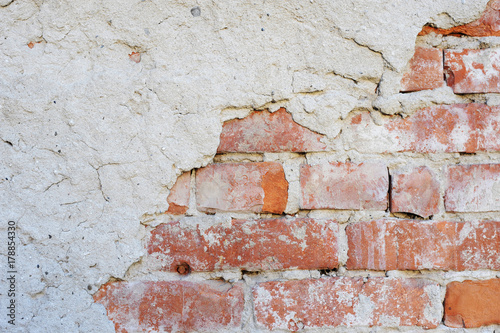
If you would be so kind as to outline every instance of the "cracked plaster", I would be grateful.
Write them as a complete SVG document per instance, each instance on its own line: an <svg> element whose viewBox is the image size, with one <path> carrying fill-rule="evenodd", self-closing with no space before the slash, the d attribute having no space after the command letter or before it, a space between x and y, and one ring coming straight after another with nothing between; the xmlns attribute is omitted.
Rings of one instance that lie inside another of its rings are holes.
<svg viewBox="0 0 500 333"><path fill-rule="evenodd" d="M195 1L129 1L119 0L85 1L0 0L0 226L3 235L9 219L18 224L18 260L19 266L17 327L11 332L114 332L102 306L92 303L91 294L112 277L121 278L144 254L144 221L167 209L166 198L178 174L210 163L217 149L222 120L243 116L251 109L287 107L297 122L333 139L340 133L343 119L353 110L380 110L385 113L410 113L422 103L433 103L435 99L453 100L451 90L445 87L440 95L425 96L426 92L398 95L401 73L413 54L417 34L427 22L445 28L477 19L488 0L425 0L291 1L283 2ZM133 51L141 54L137 64L128 57ZM199 17L191 10L199 6ZM7 329L3 320L0 329Z"/></svg>

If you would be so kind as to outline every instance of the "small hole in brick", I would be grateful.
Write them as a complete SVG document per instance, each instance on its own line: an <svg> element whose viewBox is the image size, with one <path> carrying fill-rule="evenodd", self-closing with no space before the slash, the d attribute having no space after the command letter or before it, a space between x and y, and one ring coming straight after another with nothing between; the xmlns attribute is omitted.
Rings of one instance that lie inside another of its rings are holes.
<svg viewBox="0 0 500 333"><path fill-rule="evenodd" d="M176 267L176 271L180 274L182 275L186 275L190 273L191 271L191 269L188 263L183 262Z"/></svg>
<svg viewBox="0 0 500 333"><path fill-rule="evenodd" d="M320 269L319 271L321 275L325 275L327 276L331 274L332 272L336 272L338 270L334 269Z"/></svg>
<svg viewBox="0 0 500 333"><path fill-rule="evenodd" d="M474 152L459 152L460 157L461 156L466 156L468 155L473 156L477 154Z"/></svg>
<svg viewBox="0 0 500 333"><path fill-rule="evenodd" d="M244 275L258 275L259 273L259 271L253 271L241 270L241 274Z"/></svg>
<svg viewBox="0 0 500 333"><path fill-rule="evenodd" d="M406 219L419 220L424 220L424 218L420 216L413 213L405 212L394 212L393 215L398 218Z"/></svg>

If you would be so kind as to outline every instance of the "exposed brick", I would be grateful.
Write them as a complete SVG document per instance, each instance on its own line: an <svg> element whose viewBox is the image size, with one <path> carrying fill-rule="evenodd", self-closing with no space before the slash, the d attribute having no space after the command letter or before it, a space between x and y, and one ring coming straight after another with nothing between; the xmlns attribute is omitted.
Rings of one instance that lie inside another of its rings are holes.
<svg viewBox="0 0 500 333"><path fill-rule="evenodd" d="M360 222L349 225L346 229L348 241L348 260L346 265L348 269L401 270L439 269L443 270L500 269L500 222L445 222L398 220L380 220L382 221Z"/></svg>
<svg viewBox="0 0 500 333"><path fill-rule="evenodd" d="M484 281L473 281L467 280L463 282L453 282L448 284L445 299L445 310L444 323L448 326L458 328L464 327L468 328L484 326L495 324L500 324L500 279L492 279Z"/></svg>
<svg viewBox="0 0 500 333"><path fill-rule="evenodd" d="M187 263L192 271L208 271L238 268L253 271L291 269L332 269L338 266L337 240L338 226L336 222L330 221L318 221L311 219L272 219L255 221L245 220L235 220L229 225L219 225L207 228L182 228L178 222L159 225L152 233L148 246L148 253L159 257L165 270L175 271L180 264Z"/></svg>
<svg viewBox="0 0 500 333"><path fill-rule="evenodd" d="M426 35L432 32L442 35L464 35L477 37L496 36L500 36L500 0L491 0L487 6L481 17L477 20L467 24L446 29L442 29L426 26L419 35Z"/></svg>
<svg viewBox="0 0 500 333"><path fill-rule="evenodd" d="M129 58L130 60L135 62L138 63L141 61L141 54L137 52L131 52L133 53L129 54Z"/></svg>
<svg viewBox="0 0 500 333"><path fill-rule="evenodd" d="M280 108L279 110L273 113L266 111L257 111L242 119L236 119L225 122L223 126L220 138L220 144L218 148L218 152L301 152L322 151L326 151L326 145L319 141L324 137L294 122L291 115L284 108Z"/></svg>
<svg viewBox="0 0 500 333"><path fill-rule="evenodd" d="M368 113L361 113L352 118L350 123L343 131L344 138L350 141L349 148L354 148L362 151L395 152L408 151L425 153L446 152L459 152L500 151L500 107L490 107L485 104L473 104L461 104L434 106L419 110L407 118L394 117L382 120L382 124L375 124Z"/></svg>
<svg viewBox="0 0 500 333"><path fill-rule="evenodd" d="M392 174L391 193L391 212L397 212L412 213L426 218L439 212L440 192L440 186L434 173L427 166L421 166L407 172L396 171Z"/></svg>
<svg viewBox="0 0 500 333"><path fill-rule="evenodd" d="M365 281L361 278L331 278L288 281L282 282L266 282L258 284L253 291L256 319L258 324L268 329L296 330L295 327L314 328L345 326L384 326L388 327L407 326L421 326L427 328L435 328L442 318L431 311L439 313L441 308L438 284L429 281L417 279L370 278Z"/></svg>
<svg viewBox="0 0 500 333"><path fill-rule="evenodd" d="M285 210L288 196L288 182L286 181L282 165L275 162L263 162L259 163L238 163L214 164L198 170L196 174L196 197L198 209L204 212L227 211L250 212L266 212L280 214Z"/></svg>
<svg viewBox="0 0 500 333"><path fill-rule="evenodd" d="M401 81L401 92L407 92L416 91L439 88L445 85L443 69L443 51L439 49L429 48L417 47L414 54L409 64L409 69L405 72Z"/></svg>
<svg viewBox="0 0 500 333"><path fill-rule="evenodd" d="M386 210L388 203L388 171L386 165L379 163L363 163L359 164L349 163L329 163L331 164L309 165L302 165L300 171L301 197L300 207L304 209L352 209L359 210L363 209L372 210Z"/></svg>
<svg viewBox="0 0 500 333"><path fill-rule="evenodd" d="M94 296L95 301L104 305L107 310L108 318L114 322L116 332L122 333L129 332L152 332L189 331L212 332L221 329L235 328L240 325L244 303L244 293L240 284L233 285L221 283L203 283L154 281L141 281L137 282L123 282L109 283L103 286Z"/></svg>
<svg viewBox="0 0 500 333"><path fill-rule="evenodd" d="M445 50L445 68L448 74L447 84L452 87L455 93L489 93L500 92L500 49L483 49L479 50L463 50L459 51Z"/></svg>
<svg viewBox="0 0 500 333"><path fill-rule="evenodd" d="M500 211L500 164L480 164L478 165L456 165L448 167L448 186L445 193L445 205L446 211L453 212L475 212Z"/></svg>
<svg viewBox="0 0 500 333"><path fill-rule="evenodd" d="M178 215L186 213L189 205L190 195L190 178L191 180L190 172L186 172L179 176L176 182L172 188L169 195L167 199L169 206L168 210L165 212L168 214Z"/></svg>

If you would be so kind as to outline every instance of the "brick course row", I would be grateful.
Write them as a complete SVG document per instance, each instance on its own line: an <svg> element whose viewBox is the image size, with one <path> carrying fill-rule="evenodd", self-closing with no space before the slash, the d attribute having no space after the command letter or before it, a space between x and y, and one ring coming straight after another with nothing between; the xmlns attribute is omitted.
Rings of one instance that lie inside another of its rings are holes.
<svg viewBox="0 0 500 333"><path fill-rule="evenodd" d="M199 227L183 226L178 222L162 224L153 230L148 242L148 254L161 262L163 270L175 272L180 265L186 264L194 271L209 271L231 269L239 269L251 271L261 271L291 269L300 269L313 270L339 268L339 251L338 247L339 227L334 220L297 219L234 220L229 224L219 225L203 229ZM346 268L352 270L451 270L458 271L484 269L500 270L500 222L487 221L483 222L445 222L402 220L390 220L350 223L346 229L348 248L348 257Z"/></svg>
<svg viewBox="0 0 500 333"><path fill-rule="evenodd" d="M349 162L343 163L336 162L327 164L309 165L302 165L300 171L300 184L301 188L300 209L387 210L389 203L389 190L391 194L391 211L410 213L424 217L428 217L439 212L440 192L440 184L434 172L426 166L415 167L405 171L395 170L392 175L393 179L392 185L389 189L389 173L383 162L354 164ZM254 163L235 163L213 164L196 171L196 195L197 207L200 211L210 213L220 211L282 214L286 208L288 195L288 185L282 165L276 162L258 162ZM500 210L500 164L481 164L477 165L450 165L447 169L446 189L444 199L445 209L449 212L483 212ZM170 207L167 213L175 215L186 213L189 203L190 174L183 174L174 186L168 199Z"/></svg>
<svg viewBox="0 0 500 333"><path fill-rule="evenodd" d="M327 277L318 279L261 282L252 287L251 296L257 326L264 329L297 331L302 329L344 326L380 326L384 327L417 326L424 328L435 328L441 323L443 310L440 293L440 287L437 283L424 279ZM243 316L245 293L242 283L205 282L201 283L178 281L139 281L135 282L117 282L105 284L94 296L94 300L107 308L109 317L114 321L117 332L158 331L188 331L211 332L223 329L240 330L244 325ZM500 309L497 304L500 297L500 278L482 281L451 282L447 287L444 308L444 324L450 327L476 327L500 323Z"/></svg>
<svg viewBox="0 0 500 333"><path fill-rule="evenodd" d="M447 85L451 87L456 94L480 93L496 93L500 92L500 49L487 49L443 50L432 48L417 47L414 55L409 64L409 68L405 72L401 81L401 92L407 92L434 89Z"/></svg>
<svg viewBox="0 0 500 333"><path fill-rule="evenodd" d="M338 141L353 138L345 148L363 151L368 148L371 153L374 146L376 152L406 152L411 151L423 153L460 152L474 153L481 151L500 151L500 107L476 103L460 104L433 106L416 111L413 115L405 118L396 117L384 118L375 125L368 112L360 113L353 116L343 129ZM284 108L272 113L265 111L257 111L242 119L230 120L223 125L219 153L253 153L276 152L317 152L327 150L324 137L296 124ZM300 127L301 131L294 129L292 133L290 128ZM242 135L248 131L249 135Z"/></svg>

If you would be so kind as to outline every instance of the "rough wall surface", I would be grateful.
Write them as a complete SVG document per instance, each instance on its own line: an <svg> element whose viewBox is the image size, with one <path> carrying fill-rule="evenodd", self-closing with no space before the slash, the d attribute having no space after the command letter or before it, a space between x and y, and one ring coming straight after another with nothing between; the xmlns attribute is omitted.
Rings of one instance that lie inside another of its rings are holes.
<svg viewBox="0 0 500 333"><path fill-rule="evenodd" d="M500 1L462 0L236 1L78 1L0 0L0 223L2 257L0 331L26 332L285 331L335 332L440 331L493 332L500 329L500 152ZM15 325L10 324L8 305L15 301ZM15 258L13 274L8 273L9 257Z"/></svg>

